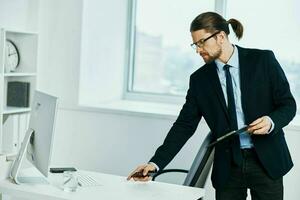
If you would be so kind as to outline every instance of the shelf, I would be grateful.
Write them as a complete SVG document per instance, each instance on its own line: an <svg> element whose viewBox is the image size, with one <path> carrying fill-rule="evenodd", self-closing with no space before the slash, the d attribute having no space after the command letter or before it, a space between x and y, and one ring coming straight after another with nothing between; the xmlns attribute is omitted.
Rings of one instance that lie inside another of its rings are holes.
<svg viewBox="0 0 300 200"><path fill-rule="evenodd" d="M33 98L34 92L36 90L37 76L38 35L38 33L36 32L24 30L15 30L0 28L0 99L0 121L3 121L0 124L0 153L7 155L6 160L11 160L15 155L11 153L18 152L24 134L28 127L31 108L29 107L17 107L7 106L7 95L11 92L19 92L22 97L21 92L8 87L10 82L25 82L29 84L29 93L25 95L28 96L29 104L30 105ZM6 40L11 40L17 48L21 58L18 67L15 71L11 72L6 67ZM7 90L11 89L11 91Z"/></svg>
<svg viewBox="0 0 300 200"><path fill-rule="evenodd" d="M14 114L19 113L30 112L31 110L31 108L25 107L4 107L3 114Z"/></svg>
<svg viewBox="0 0 300 200"><path fill-rule="evenodd" d="M19 77L32 76L36 76L36 73L4 73L4 77Z"/></svg>
<svg viewBox="0 0 300 200"><path fill-rule="evenodd" d="M3 28L1 29L8 33L17 34L32 35L37 35L38 33L37 32L29 31L20 31L18 30L4 29Z"/></svg>

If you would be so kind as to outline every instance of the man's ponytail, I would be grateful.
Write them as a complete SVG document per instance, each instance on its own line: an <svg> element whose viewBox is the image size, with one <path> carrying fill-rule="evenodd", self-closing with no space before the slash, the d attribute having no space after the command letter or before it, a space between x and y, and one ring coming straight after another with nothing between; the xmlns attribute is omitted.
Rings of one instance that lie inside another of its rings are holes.
<svg viewBox="0 0 300 200"><path fill-rule="evenodd" d="M243 34L243 25L237 20L232 18L227 21L231 26L233 30L234 31L237 38L240 39L242 38Z"/></svg>

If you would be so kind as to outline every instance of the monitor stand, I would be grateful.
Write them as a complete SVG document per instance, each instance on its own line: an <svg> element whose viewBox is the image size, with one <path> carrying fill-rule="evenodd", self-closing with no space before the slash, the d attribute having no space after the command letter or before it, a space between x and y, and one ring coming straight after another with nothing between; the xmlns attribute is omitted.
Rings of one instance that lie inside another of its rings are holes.
<svg viewBox="0 0 300 200"><path fill-rule="evenodd" d="M22 162L23 161L26 154L26 152L28 145L30 142L31 138L33 138L34 132L34 130L29 128L26 133L23 141L21 145L21 147L17 156L14 162L13 163L10 174L10 176L12 179L16 184L20 184L25 181L26 183L26 180L20 179L18 179L18 177L20 169ZM19 178L21 178L20 176Z"/></svg>
<svg viewBox="0 0 300 200"><path fill-rule="evenodd" d="M20 176L19 176L17 179L18 183L14 180L15 183L18 184L24 184L22 183L37 185L35 184L43 185L47 185L50 183L46 180L47 179L41 176L40 177Z"/></svg>

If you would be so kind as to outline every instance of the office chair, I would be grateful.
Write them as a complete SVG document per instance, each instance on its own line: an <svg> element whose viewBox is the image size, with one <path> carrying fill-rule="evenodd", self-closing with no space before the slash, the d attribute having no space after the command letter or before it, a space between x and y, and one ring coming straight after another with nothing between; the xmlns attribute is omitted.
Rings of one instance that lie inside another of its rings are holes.
<svg viewBox="0 0 300 200"><path fill-rule="evenodd" d="M161 170L156 174L154 175L152 180L155 181L155 179L159 176L163 174L172 172L187 173L187 175L184 181L183 185L188 186L203 188L204 188L209 172L213 162L214 152L214 147L207 147L212 141L212 134L210 131L202 143L198 152L189 170L179 169L169 169Z"/></svg>

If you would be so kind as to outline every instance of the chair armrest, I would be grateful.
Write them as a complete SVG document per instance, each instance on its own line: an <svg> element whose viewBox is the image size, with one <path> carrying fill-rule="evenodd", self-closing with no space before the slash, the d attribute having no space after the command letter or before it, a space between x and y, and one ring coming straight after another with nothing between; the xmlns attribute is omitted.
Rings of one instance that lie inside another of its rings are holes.
<svg viewBox="0 0 300 200"><path fill-rule="evenodd" d="M173 172L188 173L188 170L180 169L164 169L166 170L161 170L156 173L152 178L152 181L155 181L156 177L160 176L162 174Z"/></svg>

